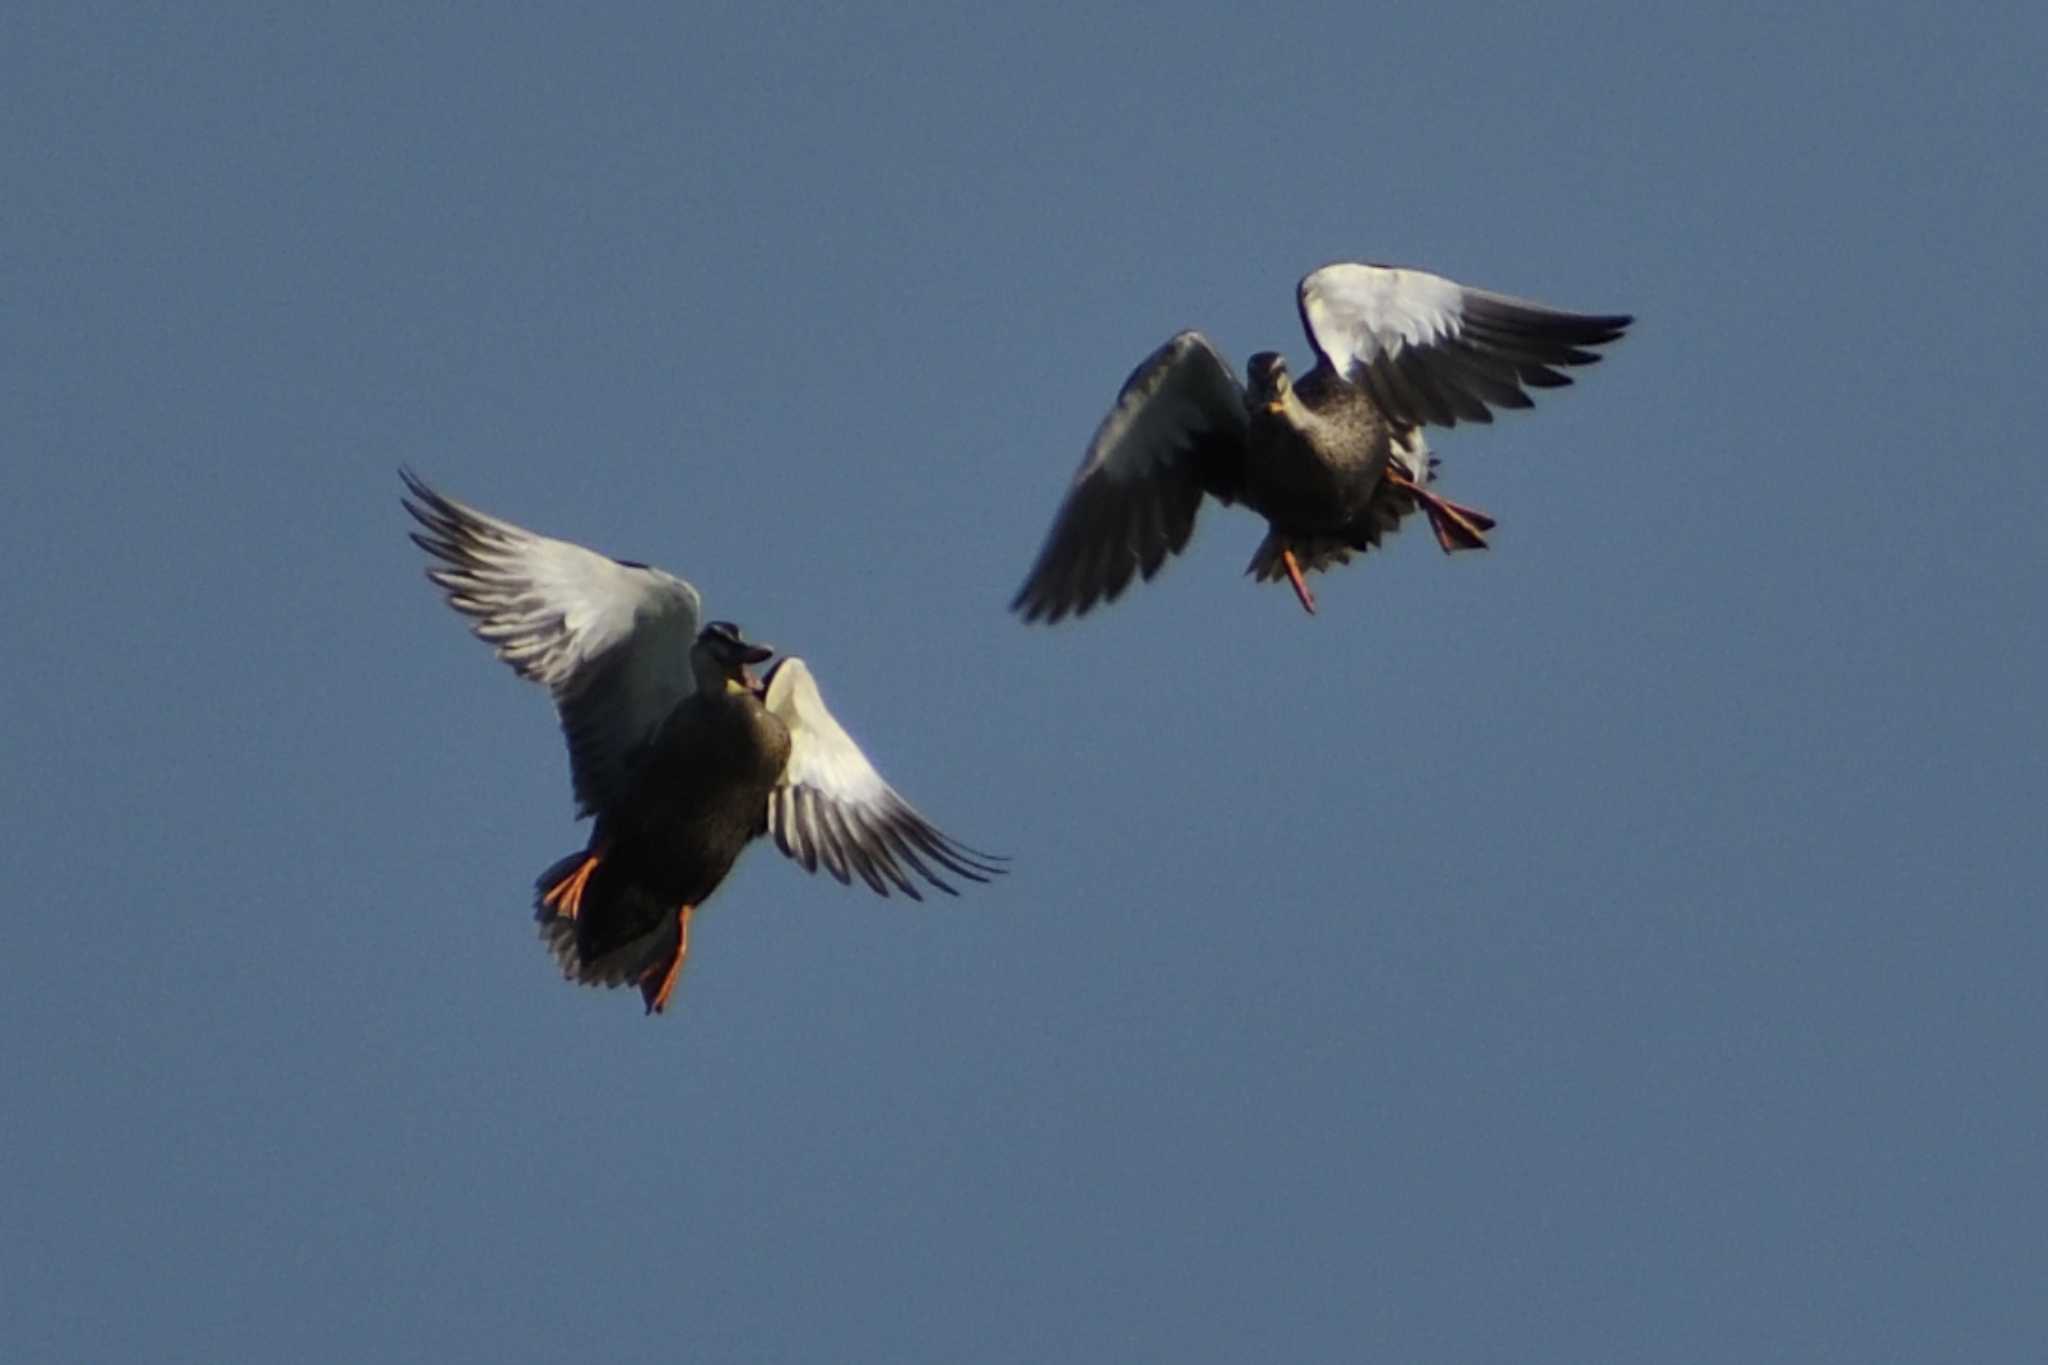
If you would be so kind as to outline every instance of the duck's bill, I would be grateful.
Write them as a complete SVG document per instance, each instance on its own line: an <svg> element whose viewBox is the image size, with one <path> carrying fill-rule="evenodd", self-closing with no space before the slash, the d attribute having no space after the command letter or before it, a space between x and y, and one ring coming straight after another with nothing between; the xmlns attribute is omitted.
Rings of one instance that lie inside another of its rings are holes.
<svg viewBox="0 0 2048 1365"><path fill-rule="evenodd" d="M749 643L744 646L740 656L741 662L737 671L740 683L758 698L765 698L767 684L765 678L756 675L749 666L762 663L773 657L775 651L770 647Z"/></svg>

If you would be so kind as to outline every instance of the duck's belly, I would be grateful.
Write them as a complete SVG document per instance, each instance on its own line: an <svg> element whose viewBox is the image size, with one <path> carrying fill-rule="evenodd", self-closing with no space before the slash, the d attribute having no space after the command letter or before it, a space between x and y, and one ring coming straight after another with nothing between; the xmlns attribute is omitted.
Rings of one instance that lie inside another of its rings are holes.
<svg viewBox="0 0 2048 1365"><path fill-rule="evenodd" d="M1295 430L1278 421L1254 422L1251 434L1251 458L1246 462L1245 501L1277 527L1296 534L1331 533L1351 524L1367 510L1386 464L1386 442L1375 442L1368 458L1326 456Z"/></svg>
<svg viewBox="0 0 2048 1365"><path fill-rule="evenodd" d="M692 904L703 898L722 880L746 845L764 829L769 795L779 778L788 750L788 734L778 726L758 724L755 716L725 716L704 724L673 726L633 783L633 796L612 818L612 833L666 897Z"/></svg>

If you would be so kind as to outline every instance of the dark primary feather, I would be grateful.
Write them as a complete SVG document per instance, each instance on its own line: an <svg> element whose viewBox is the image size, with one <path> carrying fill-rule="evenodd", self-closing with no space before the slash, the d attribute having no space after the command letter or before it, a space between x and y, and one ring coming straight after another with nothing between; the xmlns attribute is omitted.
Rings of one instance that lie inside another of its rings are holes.
<svg viewBox="0 0 2048 1365"><path fill-rule="evenodd" d="M1533 402L1522 389L1568 387L1573 380L1553 367L1596 364L1600 356L1582 347L1614 341L1632 319L1626 316L1597 316L1562 313L1466 290L1462 329L1434 345L1406 346L1393 355L1378 355L1358 377L1384 411L1399 421L1452 427L1460 420L1491 423L1489 404L1506 408L1529 408Z"/></svg>
<svg viewBox="0 0 2048 1365"><path fill-rule="evenodd" d="M978 853L945 835L894 794L870 809L838 803L810 786L780 787L771 799L769 826L779 850L813 873L821 867L844 885L856 874L878 894L888 896L890 884L915 901L924 897L907 873L913 873L946 894L957 895L957 889L934 869L934 865L968 881L985 882L1004 872L991 855Z"/></svg>
<svg viewBox="0 0 2048 1365"><path fill-rule="evenodd" d="M1227 361L1202 334L1188 330L1162 345L1130 374L1089 447L1041 552L1011 604L1028 621L1057 621L1118 597L1135 577L1149 581L1168 558L1186 547L1204 496L1231 503L1242 494L1245 430L1242 389Z"/></svg>

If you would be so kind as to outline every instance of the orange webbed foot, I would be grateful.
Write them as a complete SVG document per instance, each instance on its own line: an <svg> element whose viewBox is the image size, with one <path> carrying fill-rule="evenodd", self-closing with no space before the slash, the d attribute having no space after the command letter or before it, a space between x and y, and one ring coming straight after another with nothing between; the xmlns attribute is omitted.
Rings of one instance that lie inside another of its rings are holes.
<svg viewBox="0 0 2048 1365"><path fill-rule="evenodd" d="M582 900L591 875L600 862L600 855L593 853L587 855L575 870L547 890L541 898L541 904L561 917L573 919L579 914Z"/></svg>

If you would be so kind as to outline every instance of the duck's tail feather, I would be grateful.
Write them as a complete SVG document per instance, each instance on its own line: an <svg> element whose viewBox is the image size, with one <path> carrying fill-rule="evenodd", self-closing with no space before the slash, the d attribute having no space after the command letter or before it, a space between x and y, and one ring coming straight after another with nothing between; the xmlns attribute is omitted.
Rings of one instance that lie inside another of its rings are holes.
<svg viewBox="0 0 2048 1365"><path fill-rule="evenodd" d="M1270 530L1256 550L1245 572L1260 582L1286 580L1289 576L1284 560L1285 552L1291 547L1301 571L1305 573L1321 571L1350 561L1354 547L1339 539L1320 537L1287 537Z"/></svg>
<svg viewBox="0 0 2048 1365"><path fill-rule="evenodd" d="M535 919L543 942L567 978L582 984L609 988L631 983L640 985L649 1012L658 1012L665 1006L686 948L688 907L665 902L654 894L623 860L595 845L557 860L536 881Z"/></svg>

